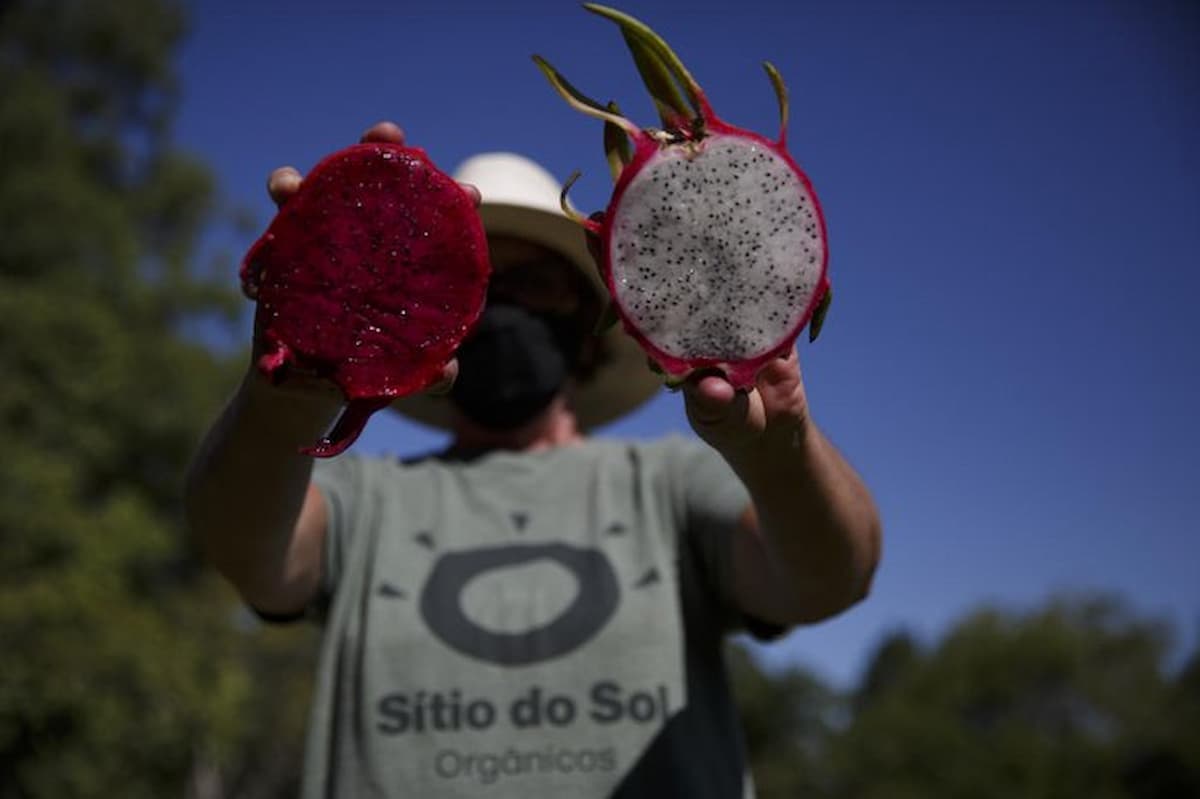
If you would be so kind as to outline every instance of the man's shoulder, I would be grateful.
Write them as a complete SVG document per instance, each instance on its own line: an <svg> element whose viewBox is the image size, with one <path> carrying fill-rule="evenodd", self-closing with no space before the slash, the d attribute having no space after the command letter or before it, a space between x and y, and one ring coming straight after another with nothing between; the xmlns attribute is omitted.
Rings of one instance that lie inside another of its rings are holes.
<svg viewBox="0 0 1200 799"><path fill-rule="evenodd" d="M673 432L656 437L644 439L635 438L603 437L587 438L585 446L594 448L598 451L618 451L658 457L667 457L699 451L705 446L702 442L679 433Z"/></svg>

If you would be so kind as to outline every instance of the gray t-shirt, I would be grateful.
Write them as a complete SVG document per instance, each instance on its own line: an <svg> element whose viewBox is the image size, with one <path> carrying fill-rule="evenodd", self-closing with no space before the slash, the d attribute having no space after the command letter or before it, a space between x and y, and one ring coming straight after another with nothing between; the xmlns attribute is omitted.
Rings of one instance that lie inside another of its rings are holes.
<svg viewBox="0 0 1200 799"><path fill-rule="evenodd" d="M653 444L600 440L534 453L496 452L465 460L432 457L410 463L343 457L319 464L314 477L329 506L329 530L325 569L325 629L305 768L304 797L494 797L742 797L748 792L741 738L722 660L723 635L741 622L730 596L731 535L749 497L720 456L699 442L673 436Z"/></svg>

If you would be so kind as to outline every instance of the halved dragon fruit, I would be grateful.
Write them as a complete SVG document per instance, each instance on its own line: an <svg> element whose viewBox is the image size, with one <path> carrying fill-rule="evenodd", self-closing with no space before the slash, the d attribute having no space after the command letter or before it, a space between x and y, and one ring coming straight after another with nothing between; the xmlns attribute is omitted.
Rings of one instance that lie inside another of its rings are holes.
<svg viewBox="0 0 1200 799"><path fill-rule="evenodd" d="M604 143L616 186L602 219L585 219L570 210L565 199L576 173L563 191L563 209L599 238L603 271L616 316L673 385L699 369L719 369L738 389L751 386L764 363L789 351L802 329L811 321L810 340L816 339L831 297L825 222L811 183L786 150L788 95L779 73L769 62L764 64L780 103L781 131L775 142L722 121L714 112L700 87L668 45L642 22L614 9L588 3L584 8L618 23L662 120L662 129L641 129L622 115L614 103L603 105L581 93L539 55L534 60L570 105L605 122Z"/></svg>
<svg viewBox="0 0 1200 799"><path fill-rule="evenodd" d="M242 291L257 300L256 325L265 349L256 366L271 379L279 382L292 367L335 383L348 403L329 435L302 453L323 457L337 455L353 443L372 414L399 398L428 388L440 379L443 368L483 312L490 269L486 237L472 198L456 182L436 168L422 150L393 143L363 143L335 152L316 165L244 258L241 268Z"/></svg>

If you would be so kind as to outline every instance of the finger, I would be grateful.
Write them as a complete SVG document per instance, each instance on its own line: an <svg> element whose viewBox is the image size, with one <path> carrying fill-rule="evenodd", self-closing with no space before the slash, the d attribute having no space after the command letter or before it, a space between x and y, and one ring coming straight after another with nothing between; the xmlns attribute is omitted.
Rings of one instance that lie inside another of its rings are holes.
<svg viewBox="0 0 1200 799"><path fill-rule="evenodd" d="M401 144L405 144L405 136L403 130L393 122L387 121L382 121L373 125L362 134L360 141L364 143L369 142L375 142Z"/></svg>
<svg viewBox="0 0 1200 799"><path fill-rule="evenodd" d="M801 381L798 354L794 346L785 354L764 364L756 377L756 385L760 391L767 395L788 395L795 391Z"/></svg>
<svg viewBox="0 0 1200 799"><path fill-rule="evenodd" d="M689 379L682 388L689 415L696 423L708 426L720 423L726 419L735 408L738 393L724 377L715 375L705 375Z"/></svg>
<svg viewBox="0 0 1200 799"><path fill-rule="evenodd" d="M478 188L472 184L464 183L459 183L460 187L472 198L473 203L477 208L481 203L481 194Z"/></svg>
<svg viewBox="0 0 1200 799"><path fill-rule="evenodd" d="M302 177L298 170L290 166L286 166L274 170L269 176L267 186L269 194L277 206L281 206L298 191L302 181Z"/></svg>
<svg viewBox="0 0 1200 799"><path fill-rule="evenodd" d="M443 368L441 378L427 389L426 393L434 395L443 395L449 393L453 386L458 374L458 363L456 359L452 359Z"/></svg>

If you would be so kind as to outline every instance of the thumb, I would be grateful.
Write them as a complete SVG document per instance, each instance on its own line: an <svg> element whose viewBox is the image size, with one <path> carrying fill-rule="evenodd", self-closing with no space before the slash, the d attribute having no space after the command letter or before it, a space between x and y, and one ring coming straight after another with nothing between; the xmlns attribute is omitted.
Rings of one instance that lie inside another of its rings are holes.
<svg viewBox="0 0 1200 799"><path fill-rule="evenodd" d="M737 393L731 384L721 376L705 375L698 378L693 378L686 381L683 388L687 412L694 425L708 427L719 426L735 411Z"/></svg>

